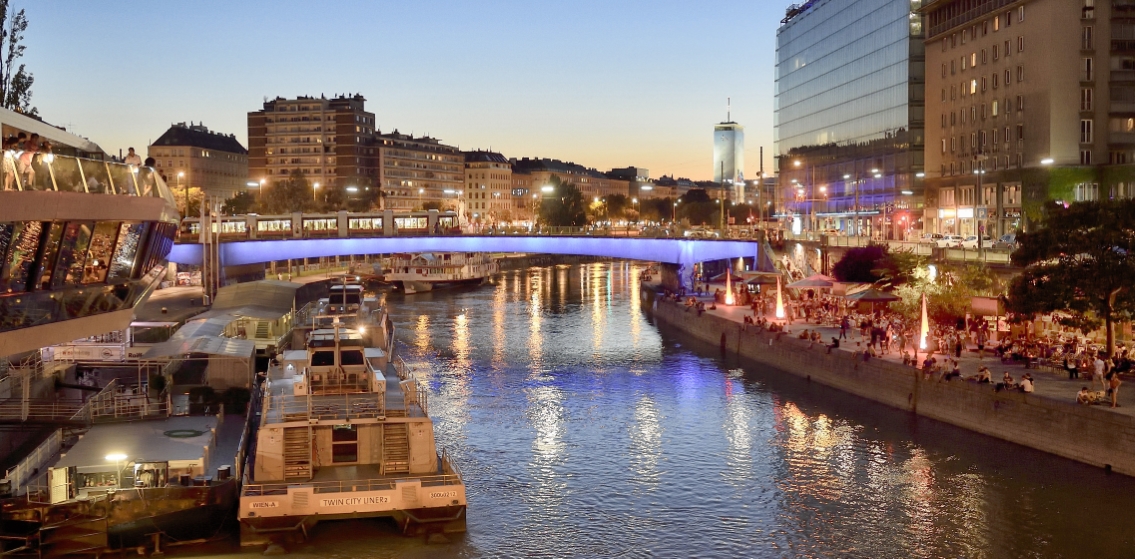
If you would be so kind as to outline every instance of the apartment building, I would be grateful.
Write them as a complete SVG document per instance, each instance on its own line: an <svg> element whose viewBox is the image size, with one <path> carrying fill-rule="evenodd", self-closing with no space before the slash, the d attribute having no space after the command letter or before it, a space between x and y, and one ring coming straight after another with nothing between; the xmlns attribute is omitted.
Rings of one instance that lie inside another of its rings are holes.
<svg viewBox="0 0 1135 559"><path fill-rule="evenodd" d="M982 233L994 236L1026 228L1043 215L1045 204L1132 196L1132 183L1124 170L1135 164L1135 2L1128 0L936 0L926 3L927 35L927 205L925 218L929 231L967 235Z"/></svg>
<svg viewBox="0 0 1135 559"><path fill-rule="evenodd" d="M428 203L443 209L461 210L459 194L465 187L465 156L460 149L442 144L440 140L426 136L417 137L400 133L396 130L391 133L377 135L376 142L380 150L381 186L384 192L384 204L387 209L402 210L421 209Z"/></svg>
<svg viewBox="0 0 1135 559"><path fill-rule="evenodd" d="M249 179L269 185L284 179L294 171L304 172L310 181L328 185L373 186L378 182L378 148L375 144L376 127L374 114L365 110L365 99L361 94L336 96L332 98L303 96L292 99L277 98L265 101L261 110L248 113L248 155Z"/></svg>
<svg viewBox="0 0 1135 559"><path fill-rule="evenodd" d="M514 219L512 188L512 169L508 159L499 153L479 150L464 152L465 164L465 186L461 197L464 202L465 212L469 220L490 223L508 223Z"/></svg>
<svg viewBox="0 0 1135 559"><path fill-rule="evenodd" d="M200 188L209 196L230 197L246 189L248 178L248 152L232 134L223 134L211 131L205 125L181 122L173 125L147 148L148 157L153 158L155 167L172 188Z"/></svg>

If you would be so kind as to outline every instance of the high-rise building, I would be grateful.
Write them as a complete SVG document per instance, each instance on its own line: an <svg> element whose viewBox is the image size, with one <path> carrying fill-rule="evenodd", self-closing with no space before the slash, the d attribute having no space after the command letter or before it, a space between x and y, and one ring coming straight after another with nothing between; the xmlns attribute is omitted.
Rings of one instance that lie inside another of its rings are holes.
<svg viewBox="0 0 1135 559"><path fill-rule="evenodd" d="M789 7L777 33L775 136L777 168L781 180L777 214L791 214L803 228L838 229L854 234L899 237L909 230L912 212L921 204L921 181L916 179L923 170L924 118L924 46L920 0L818 0Z"/></svg>
<svg viewBox="0 0 1135 559"><path fill-rule="evenodd" d="M934 0L926 3L927 131L927 228L930 232L996 236L1022 229L1042 216L1046 203L1131 197L1135 189L1129 170L1135 159L1135 3L1117 0L1063 0L991 1Z"/></svg>
<svg viewBox="0 0 1135 559"><path fill-rule="evenodd" d="M714 171L714 181L730 191L731 198L735 200L741 200L745 198L744 167L744 127L728 119L714 126Z"/></svg>
<svg viewBox="0 0 1135 559"><path fill-rule="evenodd" d="M395 132L379 135L376 142L381 149L381 186L385 194L384 204L387 209L402 210L420 209L429 204L444 209L460 210L459 192L464 189L465 177L465 156L458 148L442 144L440 140L426 136L418 137Z"/></svg>
<svg viewBox="0 0 1135 559"><path fill-rule="evenodd" d="M510 222L514 219L512 188L512 173L511 164L503 155L494 152L477 150L464 153L465 161L465 185L462 198L465 204L465 214L468 219L487 223Z"/></svg>
<svg viewBox="0 0 1135 559"><path fill-rule="evenodd" d="M210 131L203 124L183 123L173 125L148 147L148 156L154 159L154 165L171 187L201 188L206 195L229 197L245 190L249 178L248 167L248 152L232 134L226 135Z"/></svg>
<svg viewBox="0 0 1135 559"><path fill-rule="evenodd" d="M302 96L294 99L279 98L264 102L262 110L248 113L248 153L249 179L254 182L263 181L268 184L284 179L295 170L305 173L310 181L330 185L372 186L378 181L378 148L373 140L376 133L375 115L364 110L365 98L357 94L337 96L331 99Z"/></svg>

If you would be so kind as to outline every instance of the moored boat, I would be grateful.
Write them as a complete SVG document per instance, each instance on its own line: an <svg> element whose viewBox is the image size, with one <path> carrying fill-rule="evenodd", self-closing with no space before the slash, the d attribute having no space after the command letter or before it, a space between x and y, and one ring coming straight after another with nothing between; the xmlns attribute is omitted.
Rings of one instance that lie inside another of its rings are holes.
<svg viewBox="0 0 1135 559"><path fill-rule="evenodd" d="M478 285L484 282L487 277L499 271L499 264L490 253L482 252L434 252L430 253L407 253L391 255L391 271L386 277L386 281L398 285L408 294L431 291L440 288L462 285Z"/></svg>

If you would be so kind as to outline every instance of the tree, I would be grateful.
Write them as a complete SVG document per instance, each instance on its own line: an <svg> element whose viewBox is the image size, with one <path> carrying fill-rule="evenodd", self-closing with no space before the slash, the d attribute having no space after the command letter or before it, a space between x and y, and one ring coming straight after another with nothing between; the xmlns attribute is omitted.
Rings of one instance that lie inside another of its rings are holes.
<svg viewBox="0 0 1135 559"><path fill-rule="evenodd" d="M202 203L204 199L204 191L199 187L189 187L188 189L184 188L170 188L172 194L173 194L177 209L185 214L181 217L199 217ZM187 209L186 202L186 189L188 193L189 204Z"/></svg>
<svg viewBox="0 0 1135 559"><path fill-rule="evenodd" d="M1041 314L1066 313L1058 319L1064 325L1078 328L1085 333L1104 325L1108 353L1114 350L1114 325L1116 321L1129 320L1135 315L1135 294L1131 287L1135 277L1135 199L1118 201L1083 202L1049 208L1039 230L1017 235L1019 247L1011 256L1013 264L1026 269L1011 282L1006 303L1007 310L1015 314L1017 320L1033 318Z"/></svg>
<svg viewBox="0 0 1135 559"><path fill-rule="evenodd" d="M875 283L884 277L882 270L887 268L889 255L886 245L870 244L868 246L848 249L840 260L833 266L832 271L833 276L840 281L847 282L854 282Z"/></svg>
<svg viewBox="0 0 1135 559"><path fill-rule="evenodd" d="M312 189L305 174L298 170L293 170L287 179L275 182L262 188L263 192L259 193L258 206L262 214L277 215L300 211L310 211L314 205Z"/></svg>
<svg viewBox="0 0 1135 559"><path fill-rule="evenodd" d="M252 213L257 210L256 197L252 192L247 191L243 191L225 201L222 209L223 213L230 215L242 215Z"/></svg>
<svg viewBox="0 0 1135 559"><path fill-rule="evenodd" d="M0 0L0 106L18 112L33 116L37 116L37 109L30 104L32 85L35 79L22 63L16 66L17 62L24 54L26 47L22 43L28 24L24 10L13 13L10 9L8 0Z"/></svg>
<svg viewBox="0 0 1135 559"><path fill-rule="evenodd" d="M572 183L561 179L556 175L552 175L549 181L553 191L545 196L541 202L539 212L541 221L545 224L555 226L581 226L586 224L586 208L581 191Z"/></svg>

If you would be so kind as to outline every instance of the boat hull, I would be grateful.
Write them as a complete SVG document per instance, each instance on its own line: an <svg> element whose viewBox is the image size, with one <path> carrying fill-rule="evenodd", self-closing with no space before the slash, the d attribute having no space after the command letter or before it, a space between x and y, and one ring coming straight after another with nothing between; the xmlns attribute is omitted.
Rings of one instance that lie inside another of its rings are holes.
<svg viewBox="0 0 1135 559"><path fill-rule="evenodd" d="M460 280L433 282L429 281L418 281L404 280L400 282L403 291L407 294L411 294L427 292L439 289L443 289L464 286L475 286L483 284L486 278L480 277Z"/></svg>

